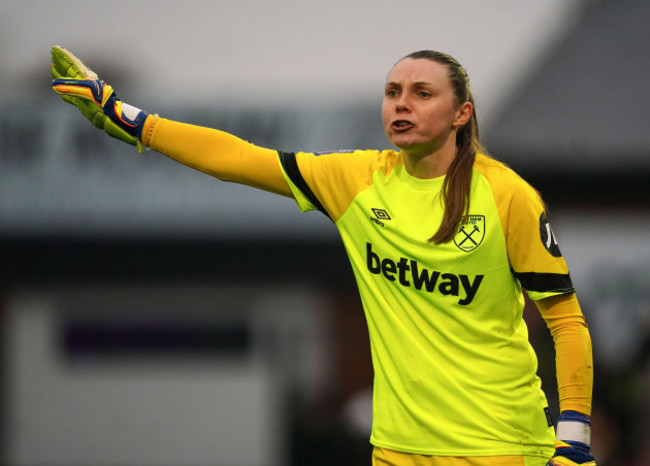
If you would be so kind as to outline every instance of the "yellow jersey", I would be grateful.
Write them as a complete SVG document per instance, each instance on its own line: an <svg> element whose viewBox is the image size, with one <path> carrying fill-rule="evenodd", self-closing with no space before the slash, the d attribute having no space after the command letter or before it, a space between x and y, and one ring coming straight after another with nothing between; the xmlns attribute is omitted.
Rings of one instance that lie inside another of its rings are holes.
<svg viewBox="0 0 650 466"><path fill-rule="evenodd" d="M279 152L283 173L302 212L317 209L331 218L340 233L356 278L368 324L374 371L372 445L394 450L428 455L455 456L525 455L550 457L553 451L554 433L540 379L536 376L537 362L522 315L524 304L522 286L534 300L575 291L547 219L544 204L535 190L505 165L485 155L477 154L472 177L469 215L463 220L453 241L439 245L428 241L441 224L444 210L441 190L444 178L416 179L407 172L400 154L391 150L318 154Z"/></svg>
<svg viewBox="0 0 650 466"><path fill-rule="evenodd" d="M523 180L503 164L478 153L473 169L470 212L451 243L437 245L428 241L440 224L443 208L440 192L444 179L420 180L407 174L400 154L393 151L358 151L332 154L286 153L256 146L224 132L156 117L142 143L186 165L224 180L237 182L296 199L301 210L319 209L333 220L341 233L358 283L367 318L375 370L374 423L371 440L377 447L409 453L445 456L485 456L518 455L548 458L553 454L553 432L540 382L536 375L537 362L522 318L523 288L536 303L554 338L560 408L590 414L593 382L592 352L588 329L539 195Z"/></svg>

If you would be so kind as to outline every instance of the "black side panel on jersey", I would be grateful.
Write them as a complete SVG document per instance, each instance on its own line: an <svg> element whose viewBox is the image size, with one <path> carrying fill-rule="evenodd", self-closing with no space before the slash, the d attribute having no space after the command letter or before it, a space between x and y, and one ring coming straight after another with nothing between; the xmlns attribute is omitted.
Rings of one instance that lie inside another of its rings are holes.
<svg viewBox="0 0 650 466"><path fill-rule="evenodd" d="M569 275L548 273L533 273L535 272L518 273L513 271L513 273L520 282L523 288L527 290L541 292L557 292L562 294L566 294L575 292L575 288Z"/></svg>
<svg viewBox="0 0 650 466"><path fill-rule="evenodd" d="M318 210L329 218L331 218L321 203L306 182L299 170L296 159L295 153L291 153L280 151L278 151L281 164L286 173L291 180Z"/></svg>

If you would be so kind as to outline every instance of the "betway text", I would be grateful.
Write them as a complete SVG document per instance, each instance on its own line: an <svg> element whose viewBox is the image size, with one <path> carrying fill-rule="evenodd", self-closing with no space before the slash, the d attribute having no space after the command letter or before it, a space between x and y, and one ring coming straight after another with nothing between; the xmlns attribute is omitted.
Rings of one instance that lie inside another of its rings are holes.
<svg viewBox="0 0 650 466"><path fill-rule="evenodd" d="M401 257L397 260L386 258L380 258L378 254L373 251L371 243L366 243L366 249L367 267L370 272L377 275L381 274L387 280L398 283L405 287L413 287L420 291L458 297L458 305L469 305L475 297L485 275L476 275L472 279L469 275L448 273L432 270L423 267L415 260Z"/></svg>

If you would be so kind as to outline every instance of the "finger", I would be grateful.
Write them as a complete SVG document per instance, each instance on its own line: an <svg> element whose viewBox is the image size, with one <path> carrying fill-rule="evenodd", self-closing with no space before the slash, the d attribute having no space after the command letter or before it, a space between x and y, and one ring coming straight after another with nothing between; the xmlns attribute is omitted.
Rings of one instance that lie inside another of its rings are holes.
<svg viewBox="0 0 650 466"><path fill-rule="evenodd" d="M99 78L91 69L84 65L82 61L69 51L59 46L53 46L51 53L53 62L61 75L70 77L94 80Z"/></svg>
<svg viewBox="0 0 650 466"><path fill-rule="evenodd" d="M55 79L59 79L64 77L60 74L60 73L56 67L56 66L53 62L51 65L51 71L52 77Z"/></svg>
<svg viewBox="0 0 650 466"><path fill-rule="evenodd" d="M78 97L69 95L61 95L61 97L64 101L68 103L76 106L81 110L83 111L88 105L88 101Z"/></svg>
<svg viewBox="0 0 650 466"><path fill-rule="evenodd" d="M65 52L62 48L56 46L51 49L51 56L53 67L56 71L59 77L81 77L74 66L74 65Z"/></svg>
<svg viewBox="0 0 650 466"><path fill-rule="evenodd" d="M62 47L56 46L51 50L53 64L55 64L59 72L64 76L78 78L86 78L83 68L79 66L80 61L71 53Z"/></svg>
<svg viewBox="0 0 650 466"><path fill-rule="evenodd" d="M66 102L73 105L78 106L77 103L80 99L79 98L67 95L61 95L61 98Z"/></svg>
<svg viewBox="0 0 650 466"><path fill-rule="evenodd" d="M92 122L96 126L101 129L104 129L104 119L106 118L100 108L90 101L77 97L66 95L61 95L62 99L68 103L76 106L86 118Z"/></svg>
<svg viewBox="0 0 650 466"><path fill-rule="evenodd" d="M53 79L53 89L58 93L62 95L69 95L92 101L101 106L102 89L100 83L96 81L73 79L69 78Z"/></svg>

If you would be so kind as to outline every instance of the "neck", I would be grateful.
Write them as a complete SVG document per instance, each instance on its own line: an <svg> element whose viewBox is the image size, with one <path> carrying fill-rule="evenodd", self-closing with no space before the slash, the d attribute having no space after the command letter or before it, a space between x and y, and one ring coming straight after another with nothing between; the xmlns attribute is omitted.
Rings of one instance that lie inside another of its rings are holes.
<svg viewBox="0 0 650 466"><path fill-rule="evenodd" d="M446 174L457 153L455 137L449 137L442 146L432 151L412 151L408 149L403 149L402 152L406 170L412 176L417 178L426 179L435 178Z"/></svg>

